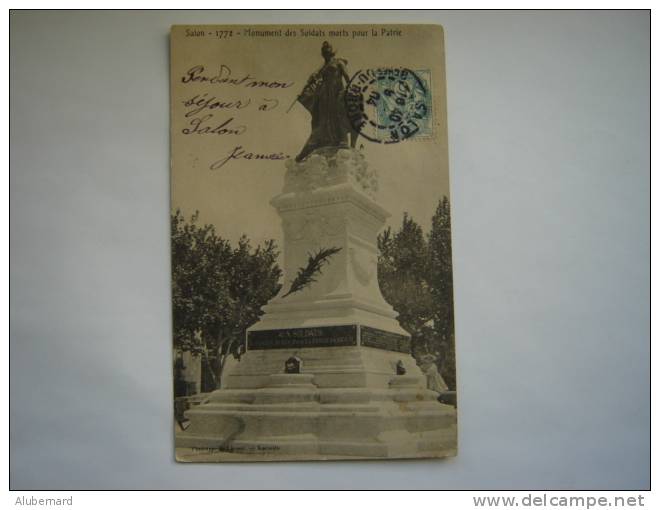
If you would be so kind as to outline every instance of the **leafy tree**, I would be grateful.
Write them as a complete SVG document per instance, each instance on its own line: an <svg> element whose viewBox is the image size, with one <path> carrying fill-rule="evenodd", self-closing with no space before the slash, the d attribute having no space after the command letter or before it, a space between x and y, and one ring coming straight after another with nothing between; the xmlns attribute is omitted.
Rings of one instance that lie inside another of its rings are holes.
<svg viewBox="0 0 660 510"><path fill-rule="evenodd" d="M261 314L261 307L279 291L281 271L276 263L278 252L274 241L270 240L253 248L248 238L243 235L235 248L226 240L217 235L213 226L197 224L199 214L195 213L188 223L178 209L171 217L174 345L181 350L190 350L205 354L208 365L210 353L219 355L220 363L216 369L221 372L224 360L231 354L239 356L244 340L245 329L255 322Z"/></svg>
<svg viewBox="0 0 660 510"><path fill-rule="evenodd" d="M378 238L378 246L380 251L378 272L379 284L385 298L399 313L398 321L412 336L413 356L428 350L432 328L430 322L433 317L433 303L431 291L427 278L429 255L428 245L420 226L405 213L403 219L401 229L393 235L389 227Z"/></svg>
<svg viewBox="0 0 660 510"><path fill-rule="evenodd" d="M432 220L431 230L428 237L429 253L429 280L434 307L433 326L436 342L435 348L439 354L439 370L449 388L456 389L455 364L454 325L453 292L451 233L451 220L449 200L446 196L440 200Z"/></svg>
<svg viewBox="0 0 660 510"><path fill-rule="evenodd" d="M420 227L406 212L400 229L395 232L389 227L378 236L379 259L378 264L378 274L379 284L385 298L399 314L398 319L404 329L411 333L412 354L418 360L429 354L435 357L440 372L450 389L455 389L455 361L454 348L451 249L449 200L443 196L432 219L431 231L426 237Z"/></svg>

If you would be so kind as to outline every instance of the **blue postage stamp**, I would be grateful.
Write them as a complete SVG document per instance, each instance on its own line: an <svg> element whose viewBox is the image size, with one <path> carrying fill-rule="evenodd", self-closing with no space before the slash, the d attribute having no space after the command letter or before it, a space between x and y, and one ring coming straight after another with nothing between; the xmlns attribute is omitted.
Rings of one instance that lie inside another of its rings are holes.
<svg viewBox="0 0 660 510"><path fill-rule="evenodd" d="M413 130L406 138L413 139L429 138L433 136L432 119L431 80L430 70L414 70L417 79L409 79L403 82L396 83L395 87L404 89L403 93L409 93L409 97L404 101L397 102L395 93L387 97L386 92L389 83L382 82L381 94L388 99L379 103L378 114L378 124L386 124L391 121L391 116L396 115L397 109L403 110L403 115L409 117Z"/></svg>
<svg viewBox="0 0 660 510"><path fill-rule="evenodd" d="M348 114L353 128L362 136L373 142L388 144L395 143L408 139L421 139L433 137L431 78L430 70L418 70L414 71L404 68L385 68L360 71L353 77L347 91L346 99Z"/></svg>

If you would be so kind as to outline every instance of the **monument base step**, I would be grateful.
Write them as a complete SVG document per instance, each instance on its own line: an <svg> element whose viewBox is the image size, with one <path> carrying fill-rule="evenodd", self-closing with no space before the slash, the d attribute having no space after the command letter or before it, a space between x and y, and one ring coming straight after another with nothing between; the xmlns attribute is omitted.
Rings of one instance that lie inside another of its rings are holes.
<svg viewBox="0 0 660 510"><path fill-rule="evenodd" d="M255 456L253 460L283 460L289 456L302 457L313 454L316 458L337 456L363 458L441 457L455 454L456 434L456 413L454 408L437 402L437 393L421 388L398 388L394 384L388 389L341 389L341 393L334 389L312 389L292 385L287 387L246 390L218 390L209 396L206 402L186 412L191 426L176 434L177 458L190 461L207 454L222 461L234 454Z"/></svg>
<svg viewBox="0 0 660 510"><path fill-rule="evenodd" d="M348 347L258 350L248 351L239 363L223 381L226 386L209 394L205 401L184 413L189 422L185 430L176 432L177 459L184 461L253 460L281 460L309 458L383 458L436 457L455 455L456 446L456 408L438 402L438 393L427 389L425 377L409 354L362 347ZM302 373L282 373L288 358L294 356L300 360ZM397 365L403 365L404 373L397 373Z"/></svg>

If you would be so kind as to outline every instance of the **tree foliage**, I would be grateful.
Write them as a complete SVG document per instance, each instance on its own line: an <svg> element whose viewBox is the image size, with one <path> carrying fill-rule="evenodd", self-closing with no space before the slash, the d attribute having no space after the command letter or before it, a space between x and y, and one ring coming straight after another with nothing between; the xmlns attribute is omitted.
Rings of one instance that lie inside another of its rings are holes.
<svg viewBox="0 0 660 510"><path fill-rule="evenodd" d="M435 335L434 336L439 355L439 369L449 387L455 389L456 381L455 368L453 288L451 235L451 220L449 200L446 196L440 200L432 220L431 230L428 238L429 250L429 278L434 306L433 326Z"/></svg>
<svg viewBox="0 0 660 510"><path fill-rule="evenodd" d="M401 228L394 233L390 226L378 236L379 259L378 264L378 277L381 290L385 298L399 314L398 319L404 329L411 333L413 354L419 361L423 356L432 355L436 360L439 371L451 389L455 389L455 364L453 322L453 303L451 261L450 213L448 197L442 197L433 217L430 233L425 236L421 228L408 214L404 214Z"/></svg>
<svg viewBox="0 0 660 510"><path fill-rule="evenodd" d="M174 345L177 349L217 353L222 356L231 353L238 353L239 347L243 344L245 329L255 322L261 314L261 307L279 291L281 271L276 262L278 255L277 247L272 239L253 248L249 239L243 235L235 247L216 233L212 225L198 225L198 212L187 221L178 209L171 217L172 283Z"/></svg>

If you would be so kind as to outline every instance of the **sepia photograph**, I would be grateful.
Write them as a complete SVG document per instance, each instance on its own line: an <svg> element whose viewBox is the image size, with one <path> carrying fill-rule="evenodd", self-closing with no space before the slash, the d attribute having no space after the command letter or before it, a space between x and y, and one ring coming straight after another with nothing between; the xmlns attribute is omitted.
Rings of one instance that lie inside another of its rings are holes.
<svg viewBox="0 0 660 510"><path fill-rule="evenodd" d="M174 397L176 459L183 462L444 457L457 454L456 383L443 31L438 25L403 25L233 26L174 26L171 33L172 211L171 215Z"/></svg>

